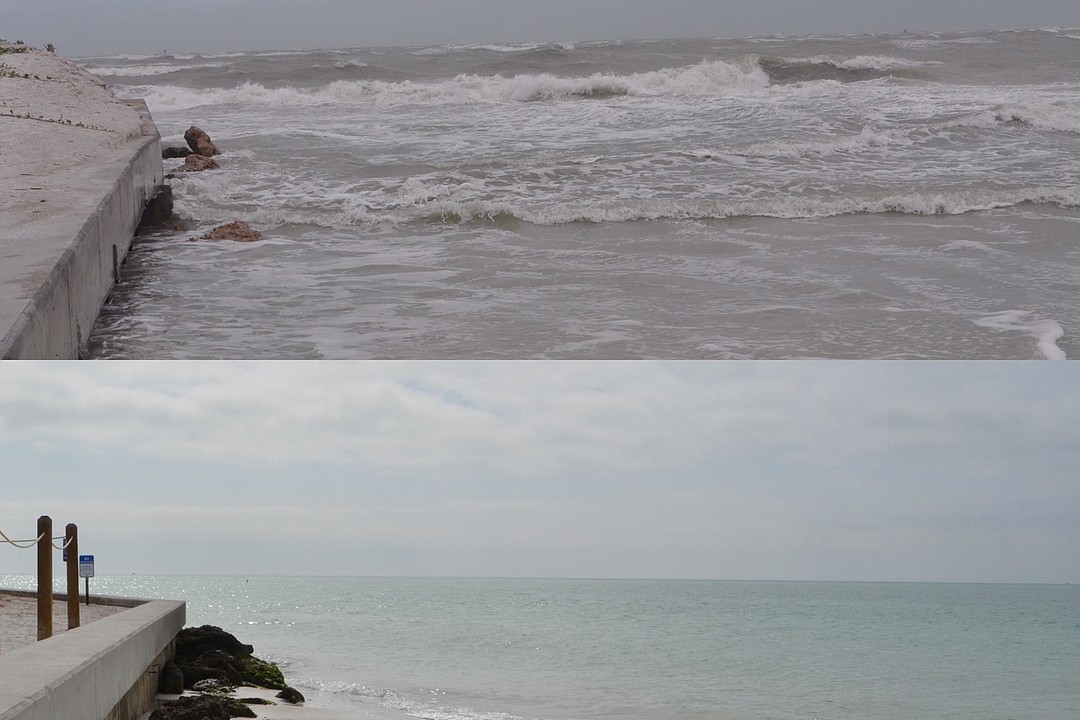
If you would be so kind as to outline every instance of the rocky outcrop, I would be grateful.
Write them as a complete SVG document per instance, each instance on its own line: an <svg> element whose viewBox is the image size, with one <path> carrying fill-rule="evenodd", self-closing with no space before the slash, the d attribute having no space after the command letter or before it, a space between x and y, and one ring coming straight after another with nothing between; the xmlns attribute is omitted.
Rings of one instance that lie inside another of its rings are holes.
<svg viewBox="0 0 1080 720"><path fill-rule="evenodd" d="M186 156L185 161L180 170L184 172L196 172L213 169L219 169L220 165L217 161L209 157L195 154Z"/></svg>
<svg viewBox="0 0 1080 720"><path fill-rule="evenodd" d="M235 221L216 228L201 237L201 239L208 240L230 240L238 242L252 242L261 239L261 234L249 226L246 222L240 221Z"/></svg>
<svg viewBox="0 0 1080 720"><path fill-rule="evenodd" d="M194 153L208 158L221 153L216 146L211 140L207 133L200 128L193 125L184 133L184 138L188 145Z"/></svg>
<svg viewBox="0 0 1080 720"><path fill-rule="evenodd" d="M215 685L223 683L233 686L245 684L276 689L284 686L284 680L276 665L254 658L252 646L243 644L232 635L218 627L206 625L196 628L185 628L177 635L176 656L175 662L183 674L185 688L194 689L200 682L209 680L218 681ZM272 680L280 677L280 685L262 685L262 681L268 678ZM251 667L257 668L257 672L250 672Z"/></svg>

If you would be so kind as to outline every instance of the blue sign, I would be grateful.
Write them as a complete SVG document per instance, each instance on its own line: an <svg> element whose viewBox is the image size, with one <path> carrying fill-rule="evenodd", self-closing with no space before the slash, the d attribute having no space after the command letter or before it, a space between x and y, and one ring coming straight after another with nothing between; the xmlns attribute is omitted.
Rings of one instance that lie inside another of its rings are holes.
<svg viewBox="0 0 1080 720"><path fill-rule="evenodd" d="M94 555L79 555L79 578L87 578L94 577Z"/></svg>

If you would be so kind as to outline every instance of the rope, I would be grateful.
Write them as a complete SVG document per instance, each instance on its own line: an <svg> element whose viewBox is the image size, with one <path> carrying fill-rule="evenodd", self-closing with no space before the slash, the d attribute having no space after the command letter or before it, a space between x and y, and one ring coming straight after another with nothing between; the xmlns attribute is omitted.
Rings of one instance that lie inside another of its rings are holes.
<svg viewBox="0 0 1080 720"><path fill-rule="evenodd" d="M52 538L53 542L51 543L54 548L58 550L63 550L67 548L71 543L71 539L67 538L64 536L59 536ZM58 540L66 540L65 543L58 545L55 541Z"/></svg>
<svg viewBox="0 0 1080 720"><path fill-rule="evenodd" d="M45 532L43 533L33 540L28 540L16 541L11 539L0 529L0 537L2 537L3 541L16 547L21 549L25 549L33 547L46 538Z"/></svg>

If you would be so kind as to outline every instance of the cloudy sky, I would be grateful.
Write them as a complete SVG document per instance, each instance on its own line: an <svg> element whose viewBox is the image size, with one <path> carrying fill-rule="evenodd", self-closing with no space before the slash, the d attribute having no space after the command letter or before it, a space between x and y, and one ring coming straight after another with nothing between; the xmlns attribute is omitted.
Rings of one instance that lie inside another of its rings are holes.
<svg viewBox="0 0 1080 720"><path fill-rule="evenodd" d="M1004 363L328 363L254 363L0 364L0 530L28 538L40 513L80 525L83 552L95 553L100 574L346 574L1079 582L1080 566L1080 370L1076 364ZM32 572L33 553L0 546L0 573Z"/></svg>
<svg viewBox="0 0 1080 720"><path fill-rule="evenodd" d="M218 52L234 50L405 45L514 41L550 41L747 35L751 34L893 32L920 30L1016 28L1080 25L1080 4L1073 0L966 0L957 3L938 0L184 0L0 0L0 33L39 46L51 41L67 56L135 52Z"/></svg>

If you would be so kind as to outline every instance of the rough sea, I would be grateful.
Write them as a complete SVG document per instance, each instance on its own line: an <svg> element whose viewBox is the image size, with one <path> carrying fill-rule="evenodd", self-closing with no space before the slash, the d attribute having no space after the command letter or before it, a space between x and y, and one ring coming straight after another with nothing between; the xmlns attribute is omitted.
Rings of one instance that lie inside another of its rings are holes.
<svg viewBox="0 0 1080 720"><path fill-rule="evenodd" d="M118 576L94 578L91 592L187 600L189 625L218 624L254 646L258 656L281 663L288 682L303 691L310 706L340 709L341 717L374 720L789 720L1074 720L1080 716L1080 586L982 585L690 581ZM5 576L0 586L31 585L33 579Z"/></svg>
<svg viewBox="0 0 1080 720"><path fill-rule="evenodd" d="M1080 358L1080 28L1023 31L378 48L82 58L81 62L126 98L144 98L167 144L182 144L183 130L198 124L222 147L221 169L171 180L186 230L141 236L92 338L92 355L104 358ZM266 237L252 244L188 240L234 218L248 221Z"/></svg>

